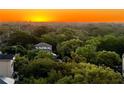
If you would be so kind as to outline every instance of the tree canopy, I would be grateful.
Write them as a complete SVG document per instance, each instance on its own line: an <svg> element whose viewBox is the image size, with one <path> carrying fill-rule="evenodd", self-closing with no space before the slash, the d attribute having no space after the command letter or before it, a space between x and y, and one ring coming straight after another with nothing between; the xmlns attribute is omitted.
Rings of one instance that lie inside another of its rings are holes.
<svg viewBox="0 0 124 93"><path fill-rule="evenodd" d="M0 29L0 49L1 53L5 54L9 54L16 55L14 62L14 71L18 78L15 77L16 83L21 83L50 84L102 84L106 83L109 84L123 83L122 72L122 66L121 57L124 51L124 25L119 23L115 24L116 23L30 23L12 23L2 24L1 22ZM45 51L46 47L37 49L35 48L35 44L40 43L49 43L52 47L52 51ZM55 58L54 54L57 55Z"/></svg>

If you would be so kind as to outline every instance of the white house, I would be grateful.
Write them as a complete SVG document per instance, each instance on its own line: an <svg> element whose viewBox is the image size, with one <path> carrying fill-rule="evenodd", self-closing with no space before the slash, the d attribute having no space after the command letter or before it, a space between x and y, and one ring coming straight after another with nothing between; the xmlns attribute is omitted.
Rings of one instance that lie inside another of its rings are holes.
<svg viewBox="0 0 124 93"><path fill-rule="evenodd" d="M39 43L35 45L34 45L36 49L38 49L46 51L46 52L50 52L53 56L54 57L56 58L58 56L56 54L52 52L52 45L49 44L44 42L40 42L42 43Z"/></svg>
<svg viewBox="0 0 124 93"><path fill-rule="evenodd" d="M13 66L13 62L15 58L13 55L2 54L1 52L0 57L0 76L5 77L12 77L14 71Z"/></svg>

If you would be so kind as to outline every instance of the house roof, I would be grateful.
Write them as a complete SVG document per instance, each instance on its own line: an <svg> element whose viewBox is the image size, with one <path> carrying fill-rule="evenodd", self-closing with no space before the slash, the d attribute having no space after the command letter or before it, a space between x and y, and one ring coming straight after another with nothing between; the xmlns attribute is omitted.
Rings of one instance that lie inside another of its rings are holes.
<svg viewBox="0 0 124 93"><path fill-rule="evenodd" d="M15 80L11 78L7 77L4 77L0 76L0 84L14 84Z"/></svg>
<svg viewBox="0 0 124 93"><path fill-rule="evenodd" d="M51 47L53 46L47 43L42 42L37 44L36 43L35 47Z"/></svg>
<svg viewBox="0 0 124 93"><path fill-rule="evenodd" d="M6 82L1 79L0 80L0 84L8 84Z"/></svg>
<svg viewBox="0 0 124 93"><path fill-rule="evenodd" d="M0 60L3 59L13 59L14 56L10 54L9 55L7 54L0 54Z"/></svg>

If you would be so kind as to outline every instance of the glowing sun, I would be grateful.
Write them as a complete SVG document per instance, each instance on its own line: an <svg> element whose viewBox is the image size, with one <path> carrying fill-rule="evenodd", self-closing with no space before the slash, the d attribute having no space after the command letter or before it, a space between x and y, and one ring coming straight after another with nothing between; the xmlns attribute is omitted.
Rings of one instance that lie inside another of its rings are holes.
<svg viewBox="0 0 124 93"><path fill-rule="evenodd" d="M46 22L50 21L48 17L42 16L30 16L27 20L27 21L36 22Z"/></svg>

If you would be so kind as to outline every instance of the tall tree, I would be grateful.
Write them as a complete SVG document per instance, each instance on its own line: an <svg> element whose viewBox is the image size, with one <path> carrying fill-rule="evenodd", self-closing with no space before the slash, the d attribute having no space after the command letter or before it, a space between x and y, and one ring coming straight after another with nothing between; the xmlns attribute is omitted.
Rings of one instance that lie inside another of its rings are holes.
<svg viewBox="0 0 124 93"><path fill-rule="evenodd" d="M77 39L70 39L72 40L65 41L60 44L58 44L57 49L58 53L63 57L66 56L70 56L71 52L75 52L76 48L77 48L83 45L83 42L81 40Z"/></svg>
<svg viewBox="0 0 124 93"><path fill-rule="evenodd" d="M112 68L116 70L119 70L115 67L120 66L122 65L120 64L122 64L120 56L115 52L109 51L100 51L97 53L96 60L97 58L96 64L98 65L102 65Z"/></svg>

